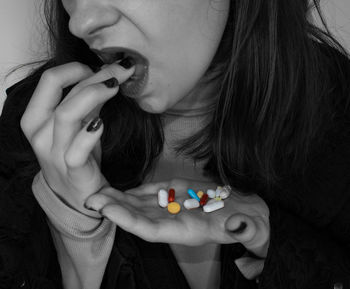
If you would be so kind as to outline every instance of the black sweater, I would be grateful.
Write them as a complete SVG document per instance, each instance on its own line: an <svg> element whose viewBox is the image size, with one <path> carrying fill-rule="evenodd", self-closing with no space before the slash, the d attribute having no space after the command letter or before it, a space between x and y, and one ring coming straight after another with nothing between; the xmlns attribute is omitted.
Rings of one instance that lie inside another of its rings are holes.
<svg viewBox="0 0 350 289"><path fill-rule="evenodd" d="M335 86L330 97L337 97L338 108L335 112L334 123L326 133L322 144L312 149L304 180L297 177L289 176L281 187L272 194L262 195L270 210L271 240L264 268L258 283L245 279L235 265L234 260L246 252L241 244L223 245L221 252L221 288L312 289L332 289L336 283L341 283L344 289L350 287L350 110L344 109L350 98L350 90L344 91L337 90L335 74ZM35 77L28 77L7 90L7 97L0 120L0 140L7 140L0 143L0 288L34 288L39 289L62 288L61 275L56 253L45 215L32 194L31 185L33 178L40 168L27 140L21 131L19 124L22 115L39 79ZM117 234L101 288L106 289L154 289L189 288L187 283L168 245L146 242L118 228ZM339 55L339 62L346 78L350 84L350 62L344 57Z"/></svg>

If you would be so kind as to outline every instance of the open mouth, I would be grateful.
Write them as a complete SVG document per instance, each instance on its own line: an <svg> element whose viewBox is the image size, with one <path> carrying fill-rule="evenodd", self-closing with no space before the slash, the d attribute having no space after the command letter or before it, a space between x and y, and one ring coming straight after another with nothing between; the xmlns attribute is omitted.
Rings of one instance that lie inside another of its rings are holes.
<svg viewBox="0 0 350 289"><path fill-rule="evenodd" d="M106 64L119 63L124 59L128 58L131 62L135 64L135 71L133 75L125 82L120 85L120 92L124 95L128 97L134 98L140 95L144 89L147 83L148 79L148 70L149 64L147 59L137 52L133 50L125 48L119 47L109 47L101 50L90 49Z"/></svg>

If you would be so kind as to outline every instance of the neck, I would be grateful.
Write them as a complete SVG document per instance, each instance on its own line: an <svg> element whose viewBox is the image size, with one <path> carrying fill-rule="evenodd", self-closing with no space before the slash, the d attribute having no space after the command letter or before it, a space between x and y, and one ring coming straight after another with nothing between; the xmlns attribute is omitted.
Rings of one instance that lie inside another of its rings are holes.
<svg viewBox="0 0 350 289"><path fill-rule="evenodd" d="M194 113L195 115L204 113L208 113L214 110L216 101L218 94L219 90L219 86L218 81L208 81L205 79L200 81L190 93L179 102L165 112L165 114L174 115L186 115Z"/></svg>

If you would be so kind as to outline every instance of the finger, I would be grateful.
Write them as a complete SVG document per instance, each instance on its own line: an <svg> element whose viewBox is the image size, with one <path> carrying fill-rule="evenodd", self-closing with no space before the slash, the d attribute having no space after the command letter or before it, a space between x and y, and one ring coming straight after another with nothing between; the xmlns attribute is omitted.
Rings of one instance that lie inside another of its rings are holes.
<svg viewBox="0 0 350 289"><path fill-rule="evenodd" d="M126 191L129 194L131 194L135 196L142 196L153 195L157 195L159 190L162 189L163 189L167 190L169 182L153 182L151 183L146 183L141 185L137 187Z"/></svg>
<svg viewBox="0 0 350 289"><path fill-rule="evenodd" d="M88 85L83 87L76 94L72 94L57 107L55 114L55 126L54 139L55 149L63 151L70 143L74 135L80 130L82 121L95 110L101 108L106 101L116 95L116 94L119 89L119 84L121 84L131 77L134 72L134 66L126 70L119 65L115 64L110 66L111 71L102 75L100 72L89 79ZM101 76L109 77L104 79ZM110 77L113 72L113 78Z"/></svg>
<svg viewBox="0 0 350 289"><path fill-rule="evenodd" d="M236 259L235 262L236 265L239 269L244 277L249 280L252 280L256 278L260 275L263 270L264 266L264 260L257 259L249 257L241 257L243 258Z"/></svg>
<svg viewBox="0 0 350 289"><path fill-rule="evenodd" d="M143 201L136 197L112 188L107 188L109 189L104 189L88 198L85 203L88 207L97 211L101 211L103 207L108 206L106 205L117 203L121 203L125 206L136 209L145 207Z"/></svg>
<svg viewBox="0 0 350 289"><path fill-rule="evenodd" d="M65 151L72 141L74 137L81 129L81 120L93 109L97 106L105 102L116 94L119 88L118 86L118 82L115 78L114 83L114 87L108 87L103 83L93 84L84 88L80 93L70 100L58 106L55 112L54 130L53 139L53 147L52 149L60 152Z"/></svg>
<svg viewBox="0 0 350 289"><path fill-rule="evenodd" d="M103 82L104 80L109 79L114 77L118 79L120 83L124 83L123 82L130 77L126 76L124 76L125 74L129 75L133 74L135 70L134 66L130 68L127 69L116 63L111 63L113 64L103 66L102 69L95 74L91 75L92 76L81 81L76 85L73 88L68 94L62 102L63 103L69 100L77 94L83 89L87 86L97 83Z"/></svg>
<svg viewBox="0 0 350 289"><path fill-rule="evenodd" d="M255 237L257 230L256 226L254 222L251 218L246 215L242 214L237 214L230 216L225 223L225 229L231 233L235 240L242 243L247 243L251 241Z"/></svg>
<svg viewBox="0 0 350 289"><path fill-rule="evenodd" d="M99 144L100 138L103 132L103 126L102 119L98 117L99 118L94 119L84 127L80 131L76 136L64 156L65 158L65 162L70 171L80 169L84 169L88 163L88 159L92 156L92 152L95 146Z"/></svg>
<svg viewBox="0 0 350 289"><path fill-rule="evenodd" d="M73 62L46 70L42 75L38 84L29 102L21 120L21 126L26 136L31 136L45 120L49 118L57 105L61 100L63 88L74 84L94 74L88 66L77 62Z"/></svg>
<svg viewBox="0 0 350 289"><path fill-rule="evenodd" d="M97 193L89 197L85 202L84 206L87 208L100 212L102 208L106 206L108 204L113 204L118 202L120 198L118 195L122 192L120 192L116 190L113 196L112 195L108 195L101 193Z"/></svg>
<svg viewBox="0 0 350 289"><path fill-rule="evenodd" d="M63 101L62 103L69 100L87 86L97 83L102 82L107 79L113 78L117 78L121 85L124 81L130 77L124 77L125 73L131 76L135 70L134 66L130 68L126 68L116 63L111 64L102 66L102 69L98 72L90 77L78 83L71 91ZM101 108L102 110L103 102L94 108L86 117L87 119L91 119L99 115Z"/></svg>
<svg viewBox="0 0 350 289"><path fill-rule="evenodd" d="M147 210L136 210L123 204L119 203L117 204L109 204L102 208L101 213L102 215L118 225L124 230L133 234L149 242L159 242L189 245L194 246L202 244L209 240L207 240L193 236L193 232L186 226L186 222L181 217L165 215L160 213L151 214L147 213Z"/></svg>
<svg viewBox="0 0 350 289"><path fill-rule="evenodd" d="M119 226L126 231L131 233L147 241L152 242L157 241L161 242L158 236L159 230L159 224L146 216L139 213L132 208L130 208L124 204L109 204L104 207L100 211L102 215L118 225Z"/></svg>
<svg viewBox="0 0 350 289"><path fill-rule="evenodd" d="M46 157L50 156L50 151L52 146L53 132L53 120L52 118L45 122L44 122L40 128L32 135L31 136L27 136L29 142L39 161L40 162L42 158L46 158Z"/></svg>

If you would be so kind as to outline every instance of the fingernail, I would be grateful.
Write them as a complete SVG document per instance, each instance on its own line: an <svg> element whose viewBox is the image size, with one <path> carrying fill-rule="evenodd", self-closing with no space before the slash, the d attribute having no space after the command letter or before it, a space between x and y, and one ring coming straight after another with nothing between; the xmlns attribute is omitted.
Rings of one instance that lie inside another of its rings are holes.
<svg viewBox="0 0 350 289"><path fill-rule="evenodd" d="M86 130L88 131L86 132L94 132L96 131L101 127L102 123L102 119L99 117L97 117L93 119L88 126Z"/></svg>
<svg viewBox="0 0 350 289"><path fill-rule="evenodd" d="M119 86L119 81L114 77L111 78L102 82L107 88L115 88L115 87Z"/></svg>
<svg viewBox="0 0 350 289"><path fill-rule="evenodd" d="M128 57L125 58L118 64L121 65L123 68L128 69L135 65L135 63L132 58Z"/></svg>
<svg viewBox="0 0 350 289"><path fill-rule="evenodd" d="M231 233L239 234L244 232L243 231L247 228L247 223L245 222L241 222L238 228L234 230L230 230Z"/></svg>

